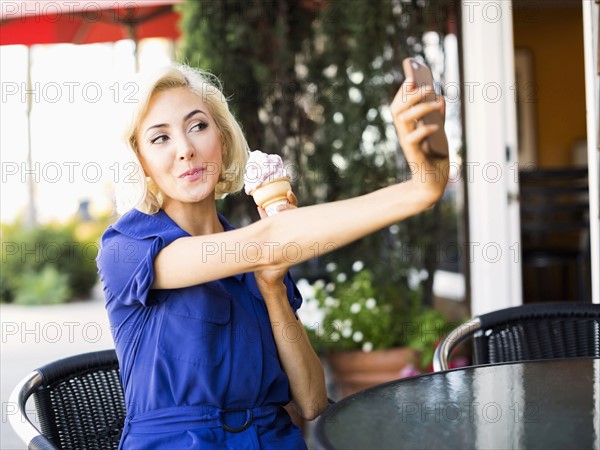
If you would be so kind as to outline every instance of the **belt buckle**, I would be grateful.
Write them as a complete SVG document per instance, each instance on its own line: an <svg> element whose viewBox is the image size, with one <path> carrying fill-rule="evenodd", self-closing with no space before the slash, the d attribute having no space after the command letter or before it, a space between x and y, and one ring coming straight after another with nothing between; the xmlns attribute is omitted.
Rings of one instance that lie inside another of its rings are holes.
<svg viewBox="0 0 600 450"><path fill-rule="evenodd" d="M242 408L240 409L231 409L221 410L219 414L219 418L221 422L221 426L225 431L233 433L238 433L243 431L247 429L251 424L253 420L253 411L250 409L246 409ZM238 427L232 427L226 424L223 419L223 413L234 412L241 412L246 411L246 418L245 422L242 426Z"/></svg>

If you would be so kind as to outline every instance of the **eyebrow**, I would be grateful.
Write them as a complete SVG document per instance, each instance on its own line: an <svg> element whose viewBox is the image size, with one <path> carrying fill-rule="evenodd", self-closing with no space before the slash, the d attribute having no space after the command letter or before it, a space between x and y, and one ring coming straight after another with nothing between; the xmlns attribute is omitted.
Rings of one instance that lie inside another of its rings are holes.
<svg viewBox="0 0 600 450"><path fill-rule="evenodd" d="M207 115L205 112L199 109L195 109L184 116L183 121L185 122L198 113L202 114ZM149 127L147 129L144 134L146 134L152 129L164 127L168 126L168 124L164 123L160 123L162 124L156 124Z"/></svg>

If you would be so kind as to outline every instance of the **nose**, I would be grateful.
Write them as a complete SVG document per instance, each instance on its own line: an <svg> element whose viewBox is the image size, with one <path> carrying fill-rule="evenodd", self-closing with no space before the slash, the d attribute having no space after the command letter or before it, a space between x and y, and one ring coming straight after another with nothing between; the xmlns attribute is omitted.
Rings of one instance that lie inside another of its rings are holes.
<svg viewBox="0 0 600 450"><path fill-rule="evenodd" d="M182 161L188 160L193 158L195 153L194 147L190 141L186 138L182 138L178 145L177 158Z"/></svg>

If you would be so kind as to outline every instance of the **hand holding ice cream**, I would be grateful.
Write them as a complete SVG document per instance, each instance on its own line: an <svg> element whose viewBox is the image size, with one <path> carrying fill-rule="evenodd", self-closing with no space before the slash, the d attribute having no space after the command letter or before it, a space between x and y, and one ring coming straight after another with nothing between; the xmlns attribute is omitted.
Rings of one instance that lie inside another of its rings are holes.
<svg viewBox="0 0 600 450"><path fill-rule="evenodd" d="M274 154L267 154L257 150L251 152L245 168L244 178L245 184L245 192L249 195L251 195L258 206L264 209L269 216L277 214L277 209L279 205L288 203L287 194L291 189L289 178L286 173L281 157Z"/></svg>

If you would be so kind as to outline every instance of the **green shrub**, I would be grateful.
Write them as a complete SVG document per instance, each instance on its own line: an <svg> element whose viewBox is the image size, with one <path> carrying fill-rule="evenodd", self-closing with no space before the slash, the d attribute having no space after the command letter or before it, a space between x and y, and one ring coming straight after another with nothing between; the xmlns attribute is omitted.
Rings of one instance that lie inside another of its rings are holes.
<svg viewBox="0 0 600 450"><path fill-rule="evenodd" d="M31 229L24 229L20 224L2 225L2 244L0 254L0 294L3 302L10 302L14 300L18 289L22 286L21 280L28 274L40 274L46 266L52 266L58 273L66 276L70 292L75 296L80 297L88 296L97 279L97 268L95 262L99 246L93 241L83 241L76 238L74 225L46 225Z"/></svg>
<svg viewBox="0 0 600 450"><path fill-rule="evenodd" d="M40 272L27 272L22 274L19 281L19 285L15 292L14 303L22 305L56 304L67 302L71 296L71 291L67 274L60 273L53 265L48 264L44 266Z"/></svg>

